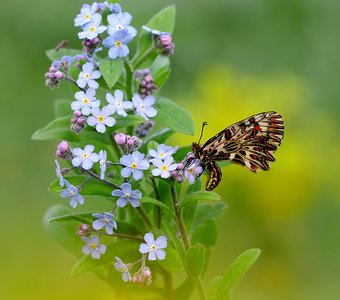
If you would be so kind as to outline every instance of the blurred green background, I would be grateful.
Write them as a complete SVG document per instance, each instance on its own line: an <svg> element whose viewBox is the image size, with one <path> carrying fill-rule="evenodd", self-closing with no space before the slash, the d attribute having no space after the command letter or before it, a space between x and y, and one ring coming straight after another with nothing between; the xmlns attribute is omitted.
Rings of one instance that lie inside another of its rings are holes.
<svg viewBox="0 0 340 300"><path fill-rule="evenodd" d="M271 171L255 175L244 168L234 166L224 167L223 180L217 190L229 206L219 221L219 240L213 252L211 265L205 278L207 282L215 275L222 274L235 257L245 249L257 247L263 250L259 260L234 291L234 299L244 300L301 299L340 299L340 242L339 155L340 145L338 133L340 105L340 2L336 0L219 0L202 1L129 0L121 2L123 9L134 15L133 25L138 28L160 9L172 3L177 5L177 24L173 39L176 45L172 76L162 93L188 109L193 116L198 129L204 119L209 123L204 136L205 140L228 125L252 114L267 110L276 110L283 115L286 125L286 134ZM8 300L71 299L112 299L111 289L90 273L73 280L69 274L75 259L47 236L42 226L42 217L48 207L63 201L46 190L50 182L54 177L54 160L55 143L29 141L32 133L53 118L53 99L72 96L66 84L54 92L44 86L44 72L50 67L43 50L52 48L63 39L71 40L73 47L78 47L73 20L81 5L81 1L13 0L2 4L0 9L1 55L1 136L3 140L1 150L1 202L0 299ZM198 139L198 130L195 137L179 136L172 143L186 145Z"/></svg>

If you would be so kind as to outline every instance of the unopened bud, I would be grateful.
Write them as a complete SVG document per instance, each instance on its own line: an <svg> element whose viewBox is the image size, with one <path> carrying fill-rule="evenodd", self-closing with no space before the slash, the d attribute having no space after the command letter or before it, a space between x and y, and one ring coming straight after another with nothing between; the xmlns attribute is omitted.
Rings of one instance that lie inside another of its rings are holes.
<svg viewBox="0 0 340 300"><path fill-rule="evenodd" d="M90 233L91 229L89 225L87 224L82 224L78 227L77 232L77 234L80 236L86 236Z"/></svg>

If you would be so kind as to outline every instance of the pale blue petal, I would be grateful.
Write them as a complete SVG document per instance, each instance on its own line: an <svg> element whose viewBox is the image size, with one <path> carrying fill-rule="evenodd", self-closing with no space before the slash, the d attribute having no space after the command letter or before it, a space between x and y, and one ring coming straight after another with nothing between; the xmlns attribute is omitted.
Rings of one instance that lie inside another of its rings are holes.
<svg viewBox="0 0 340 300"><path fill-rule="evenodd" d="M143 254L148 253L150 250L150 248L147 244L143 243L142 243L139 248L139 252Z"/></svg>
<svg viewBox="0 0 340 300"><path fill-rule="evenodd" d="M131 175L132 169L133 168L127 167L126 167L122 169L121 172L121 176L125 178L129 177Z"/></svg>
<svg viewBox="0 0 340 300"><path fill-rule="evenodd" d="M125 194L123 191L117 189L117 190L112 191L112 196L118 197L122 197L126 195Z"/></svg>
<svg viewBox="0 0 340 300"><path fill-rule="evenodd" d="M158 250L159 249L166 248L167 246L167 238L164 236L160 236L156 239L155 244Z"/></svg>
<svg viewBox="0 0 340 300"><path fill-rule="evenodd" d="M111 59L116 59L118 55L118 49L115 47L111 47L109 50L108 54Z"/></svg>
<svg viewBox="0 0 340 300"><path fill-rule="evenodd" d="M127 201L126 197L122 197L118 199L116 203L118 207L125 207L128 201Z"/></svg>
<svg viewBox="0 0 340 300"><path fill-rule="evenodd" d="M82 158L79 156L78 156L72 159L72 165L75 167L79 167L82 163Z"/></svg>
<svg viewBox="0 0 340 300"><path fill-rule="evenodd" d="M88 86L92 88L96 89L100 86L99 85L95 80L90 79L89 81L88 79Z"/></svg>
<svg viewBox="0 0 340 300"><path fill-rule="evenodd" d="M131 205L135 208L140 206L140 203L138 199L134 198L130 198L129 202L130 202Z"/></svg>
<svg viewBox="0 0 340 300"><path fill-rule="evenodd" d="M132 190L131 185L130 183L123 183L121 186L122 191L126 194L131 194Z"/></svg>
<svg viewBox="0 0 340 300"><path fill-rule="evenodd" d="M96 128L97 132L102 133L104 133L106 130L106 126L102 123L98 123L96 126Z"/></svg>
<svg viewBox="0 0 340 300"><path fill-rule="evenodd" d="M93 162L88 158L84 159L83 158L82 167L86 170L90 170L92 168L93 164Z"/></svg>
<svg viewBox="0 0 340 300"><path fill-rule="evenodd" d="M148 257L149 260L156 260L156 256L154 252L150 251Z"/></svg>
<svg viewBox="0 0 340 300"><path fill-rule="evenodd" d="M143 172L141 170L135 169L133 172L133 177L135 180L139 180L142 179L143 175Z"/></svg>
<svg viewBox="0 0 340 300"><path fill-rule="evenodd" d="M144 239L149 246L152 246L155 242L153 233L149 232L151 233L147 233L144 235Z"/></svg>
<svg viewBox="0 0 340 300"><path fill-rule="evenodd" d="M105 222L101 220L96 220L92 223L92 226L95 230L99 230L105 226Z"/></svg>
<svg viewBox="0 0 340 300"><path fill-rule="evenodd" d="M155 253L157 257L159 260L163 260L165 258L166 254L164 250L156 250L156 253ZM149 255L150 257L150 254Z"/></svg>

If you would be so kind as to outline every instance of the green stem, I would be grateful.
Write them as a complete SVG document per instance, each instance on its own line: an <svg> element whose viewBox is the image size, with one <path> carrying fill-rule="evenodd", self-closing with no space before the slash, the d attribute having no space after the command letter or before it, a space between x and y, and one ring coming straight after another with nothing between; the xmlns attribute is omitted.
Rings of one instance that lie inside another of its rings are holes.
<svg viewBox="0 0 340 300"><path fill-rule="evenodd" d="M155 48L153 44L137 61L138 62L134 63L134 68L136 69L145 61L148 56L154 49Z"/></svg>
<svg viewBox="0 0 340 300"><path fill-rule="evenodd" d="M100 179L100 176L93 172L89 170L81 169L92 177L110 186L114 187L118 189L120 189L120 186L113 183L104 179Z"/></svg>
<svg viewBox="0 0 340 300"><path fill-rule="evenodd" d="M171 192L173 203L173 207L176 215L178 227L179 227L180 234L182 238L186 252L190 247L190 242L187 234L185 228L184 222L181 214L179 208L179 202L175 185L173 183L171 187Z"/></svg>
<svg viewBox="0 0 340 300"><path fill-rule="evenodd" d="M132 99L133 95L133 70L131 65L129 61L127 60L125 60L124 65L125 65L126 77L126 89L127 97L130 101Z"/></svg>
<svg viewBox="0 0 340 300"><path fill-rule="evenodd" d="M167 298L170 299L172 298L174 290L173 287L173 281L172 274L166 270L162 268L160 268L163 276L164 281L164 285Z"/></svg>
<svg viewBox="0 0 340 300"><path fill-rule="evenodd" d="M149 230L151 230L153 227L152 222L149 217L146 213L141 207L137 207L137 211L138 211L145 222Z"/></svg>
<svg viewBox="0 0 340 300"><path fill-rule="evenodd" d="M161 226L161 210L159 206L156 206L155 208L156 212L157 222L156 221L157 227L158 228L162 227ZM160 194L155 180L154 177L151 177L152 184L155 192L156 199L160 201Z"/></svg>

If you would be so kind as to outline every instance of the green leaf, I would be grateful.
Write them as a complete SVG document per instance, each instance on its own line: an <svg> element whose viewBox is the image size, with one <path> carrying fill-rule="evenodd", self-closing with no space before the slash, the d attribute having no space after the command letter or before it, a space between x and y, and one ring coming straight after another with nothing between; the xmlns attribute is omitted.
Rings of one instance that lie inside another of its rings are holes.
<svg viewBox="0 0 340 300"><path fill-rule="evenodd" d="M118 129L127 127L141 124L141 123L145 122L145 119L143 117L136 115L128 115L127 117L119 116L115 116L116 122L116 123L112 128L108 128L108 130L109 132Z"/></svg>
<svg viewBox="0 0 340 300"><path fill-rule="evenodd" d="M175 226L176 226L173 221L172 223L164 220L162 220L162 225L164 228L178 254L180 259L184 264L185 260L185 250L182 242L179 240Z"/></svg>
<svg viewBox="0 0 340 300"><path fill-rule="evenodd" d="M156 205L163 209L163 211L174 218L176 218L172 210L170 210L170 208L162 202L156 199L149 197L142 197L141 199L141 203L151 203Z"/></svg>
<svg viewBox="0 0 340 300"><path fill-rule="evenodd" d="M50 219L49 221L50 223L55 222L59 222L78 221L87 224L91 224L91 223L94 218L92 215L92 214L96 212L92 211L94 212L85 212L71 213L55 217Z"/></svg>
<svg viewBox="0 0 340 300"><path fill-rule="evenodd" d="M158 90L163 86L168 79L171 73L170 64L170 60L168 56L160 55L159 55L153 63L150 68L150 71L153 76L153 78L158 88Z"/></svg>
<svg viewBox="0 0 340 300"><path fill-rule="evenodd" d="M106 58L99 61L99 69L107 85L110 89L112 88L119 78L122 72L123 68L123 60L120 58L113 60Z"/></svg>
<svg viewBox="0 0 340 300"><path fill-rule="evenodd" d="M54 111L55 117L60 118L58 117L62 117L69 116L71 112L71 110L70 105L71 101L66 99L59 99L54 102Z"/></svg>
<svg viewBox="0 0 340 300"><path fill-rule="evenodd" d="M102 265L109 263L112 264L115 256L121 257L133 250L140 242L136 241L124 240L119 240L107 246L106 252L98 259L94 259L89 255L84 256L76 262L72 269L71 273L72 277L77 277L87 272L95 269Z"/></svg>
<svg viewBox="0 0 340 300"><path fill-rule="evenodd" d="M205 191L196 191L198 192L191 193L184 198L179 205L180 209L184 207L194 201L198 201L211 202L220 201L221 199L219 195L217 193Z"/></svg>
<svg viewBox="0 0 340 300"><path fill-rule="evenodd" d="M211 246L215 245L217 241L217 228L216 223L212 220L207 220L207 221L199 226L197 226L193 233L191 238L191 242L192 244L201 243L208 247Z"/></svg>
<svg viewBox="0 0 340 300"><path fill-rule="evenodd" d="M218 202L204 203L205 204L200 203L197 207L196 214L193 224L193 230L199 225L204 223L208 220L212 219L216 219L223 213L225 208L226 208L226 204L225 203L221 201L216 201Z"/></svg>
<svg viewBox="0 0 340 300"><path fill-rule="evenodd" d="M89 182L82 188L81 193L83 195L99 195L107 197L110 199L112 198L112 192L115 188L95 179L94 179ZM76 176L67 176L63 177L73 185L78 186L86 180L89 176L76 175ZM65 189L59 186L59 179L52 182L49 188L50 191L55 193L59 193L61 189Z"/></svg>
<svg viewBox="0 0 340 300"><path fill-rule="evenodd" d="M186 254L186 263L188 270L192 276L196 278L201 276L203 272L204 268L206 251L207 251L206 247L202 244L197 243L199 244L197 244L190 248Z"/></svg>
<svg viewBox="0 0 340 300"><path fill-rule="evenodd" d="M188 112L184 110L184 109L174 102L168 99L162 97L158 97L154 106L158 112L155 118L156 123L173 130L189 135L194 135L195 129L194 123L191 117Z"/></svg>
<svg viewBox="0 0 340 300"><path fill-rule="evenodd" d="M230 291L241 279L258 258L261 252L261 249L251 249L247 250L237 257L235 261L231 265L227 271L220 280L218 287L215 286L215 293L209 292L212 294L210 299L214 299L218 300L227 298Z"/></svg>
<svg viewBox="0 0 340 300"><path fill-rule="evenodd" d="M147 145L147 149L148 151L152 149L156 150L157 149L159 145L156 141L152 140L148 142Z"/></svg>
<svg viewBox="0 0 340 300"><path fill-rule="evenodd" d="M148 27L160 31L172 33L174 28L176 10L174 4L165 8L149 20L146 25ZM152 34L144 30L141 30L139 35L138 44L138 51L133 59L133 63L137 62L152 46L153 43L152 38Z"/></svg>
<svg viewBox="0 0 340 300"><path fill-rule="evenodd" d="M182 161L189 152L192 152L192 147L190 146L183 146L185 147L181 147L176 151L178 152L174 153L173 158L174 156L175 161Z"/></svg>
<svg viewBox="0 0 340 300"><path fill-rule="evenodd" d="M80 50L76 49L63 48L57 51L54 49L46 50L46 56L52 61L59 60L64 56L73 56L84 53Z"/></svg>
<svg viewBox="0 0 340 300"><path fill-rule="evenodd" d="M159 265L164 269L170 272L182 272L183 270L183 265L176 250L171 246L170 245L165 249L166 255L166 256L164 260L159 260Z"/></svg>

